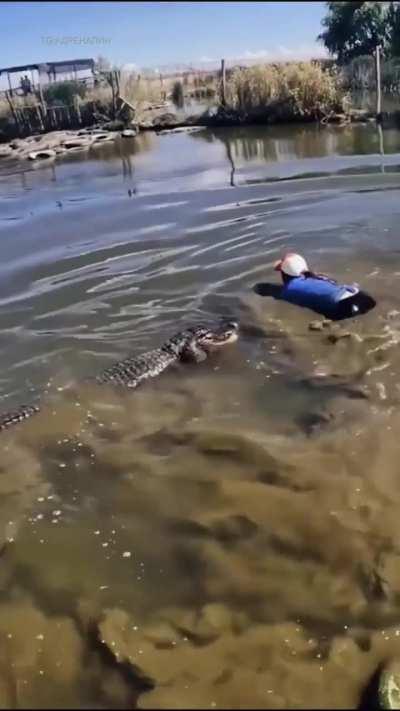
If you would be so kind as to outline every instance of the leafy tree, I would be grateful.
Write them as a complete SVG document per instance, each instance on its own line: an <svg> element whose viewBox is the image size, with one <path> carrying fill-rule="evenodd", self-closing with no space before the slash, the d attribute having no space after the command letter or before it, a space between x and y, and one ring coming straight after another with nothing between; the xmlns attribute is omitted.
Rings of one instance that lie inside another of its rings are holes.
<svg viewBox="0 0 400 711"><path fill-rule="evenodd" d="M388 25L389 43L389 48L391 56L400 57L400 2L391 2L389 8L387 18Z"/></svg>
<svg viewBox="0 0 400 711"><path fill-rule="evenodd" d="M336 55L339 63L344 63L358 56L371 55L377 45L381 46L384 53L390 53L391 26L389 21L392 16L399 20L397 7L395 12L394 7L400 3L380 2L343 1L339 2L327 2L328 13L322 22L324 30L317 38L323 42L330 53ZM400 39L398 31L396 36Z"/></svg>

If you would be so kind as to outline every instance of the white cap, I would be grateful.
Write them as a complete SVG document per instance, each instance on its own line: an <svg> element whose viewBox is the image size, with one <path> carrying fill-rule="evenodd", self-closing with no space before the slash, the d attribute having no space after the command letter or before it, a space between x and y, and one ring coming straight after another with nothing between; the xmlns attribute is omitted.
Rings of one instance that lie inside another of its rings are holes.
<svg viewBox="0 0 400 711"><path fill-rule="evenodd" d="M301 255L294 253L287 253L282 259L277 261L274 265L274 269L282 272L289 276L296 277L308 271L308 266L305 260Z"/></svg>

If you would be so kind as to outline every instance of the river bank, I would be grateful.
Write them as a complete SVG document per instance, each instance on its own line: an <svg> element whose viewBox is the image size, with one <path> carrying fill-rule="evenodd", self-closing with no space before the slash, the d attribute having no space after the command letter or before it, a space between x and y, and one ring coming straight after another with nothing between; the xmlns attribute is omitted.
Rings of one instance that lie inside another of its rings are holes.
<svg viewBox="0 0 400 711"><path fill-rule="evenodd" d="M341 73L312 62L301 62L281 65L264 65L235 69L228 73L221 86L213 86L213 105L185 103L184 85L178 82L180 101L174 98L174 92L164 92L134 76L124 77L113 71L101 88L79 100L75 96L73 103L65 101L56 106L51 104L10 103L10 107L3 106L0 124L0 154L29 157L32 152L32 143L40 144L33 147L40 158L55 158L52 154L43 155L43 151L56 150L57 155L71 147L75 150L82 150L101 140L113 140L107 137L84 143L82 136L106 133L117 135L132 135L142 131L153 131L157 133L174 130L192 130L196 127L210 128L260 125L264 126L315 123L322 126L332 123L341 125L378 120L399 122L400 114L397 110L377 117L371 106L358 107L346 89ZM26 145L12 145L15 139L27 141ZM68 146L66 141L79 140L81 145ZM117 94L110 87L111 78L113 87L117 86ZM57 144L56 136L63 136Z"/></svg>
<svg viewBox="0 0 400 711"><path fill-rule="evenodd" d="M316 123L321 126L332 124L347 125L381 121L395 124L400 122L400 112L385 113L378 117L371 110L353 109L345 113L331 112L327 114L320 111L307 115L282 116L277 113L262 111L244 112L222 107L214 107L200 114L183 117L171 112L150 111L147 118L138 122L105 121L83 129L51 131L13 139L0 145L0 158L13 158L32 161L50 161L68 153L87 151L107 142L114 141L118 138L133 139L141 132L154 132L160 135L184 132L193 132L206 128L240 127L253 125L268 126Z"/></svg>
<svg viewBox="0 0 400 711"><path fill-rule="evenodd" d="M279 66L269 65L234 69L223 79L221 86L213 88L213 105L204 110L204 105L185 106L184 84L177 82L178 92L164 92L133 76L123 76L114 71L104 77L104 85L81 99L74 94L76 87L70 86L70 99L57 97L57 106L50 94L45 101L21 100L17 102L8 97L9 106L3 103L0 120L0 143L56 131L69 131L94 130L121 131L125 129L158 131L175 128L182 128L198 125L206 127L319 122L346 122L360 118L360 114L354 110L338 73L311 62L303 62ZM63 87L60 83L59 94Z"/></svg>

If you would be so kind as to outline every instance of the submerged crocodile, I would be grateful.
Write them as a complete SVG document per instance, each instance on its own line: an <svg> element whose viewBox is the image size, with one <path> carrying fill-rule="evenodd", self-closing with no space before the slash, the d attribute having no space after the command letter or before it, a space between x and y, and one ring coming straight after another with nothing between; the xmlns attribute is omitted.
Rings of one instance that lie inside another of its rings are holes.
<svg viewBox="0 0 400 711"><path fill-rule="evenodd" d="M189 327L173 336L160 347L137 356L133 356L117 362L93 378L87 379L98 384L109 384L135 388L147 379L160 375L164 370L180 361L189 361L200 362L206 359L211 352L226 344L235 342L238 337L238 323L231 321L216 324L212 326L201 324ZM0 414L0 431L29 418L40 411L40 407L36 405L22 405L12 411Z"/></svg>

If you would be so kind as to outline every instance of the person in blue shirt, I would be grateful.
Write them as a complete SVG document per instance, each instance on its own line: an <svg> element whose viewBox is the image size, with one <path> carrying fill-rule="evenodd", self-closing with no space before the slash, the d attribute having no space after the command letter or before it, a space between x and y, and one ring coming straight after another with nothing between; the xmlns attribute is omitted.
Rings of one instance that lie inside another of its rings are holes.
<svg viewBox="0 0 400 711"><path fill-rule="evenodd" d="M271 296L277 299L284 300L290 303L310 309L326 317L335 321L357 316L368 312L376 305L376 301L367 293L361 290L358 284L340 284L336 281L322 274L317 274L309 270L307 263L301 255L293 253L288 253L274 265L275 270L280 271L283 282L281 286L270 284L258 284L255 288L256 293L265 296Z"/></svg>

